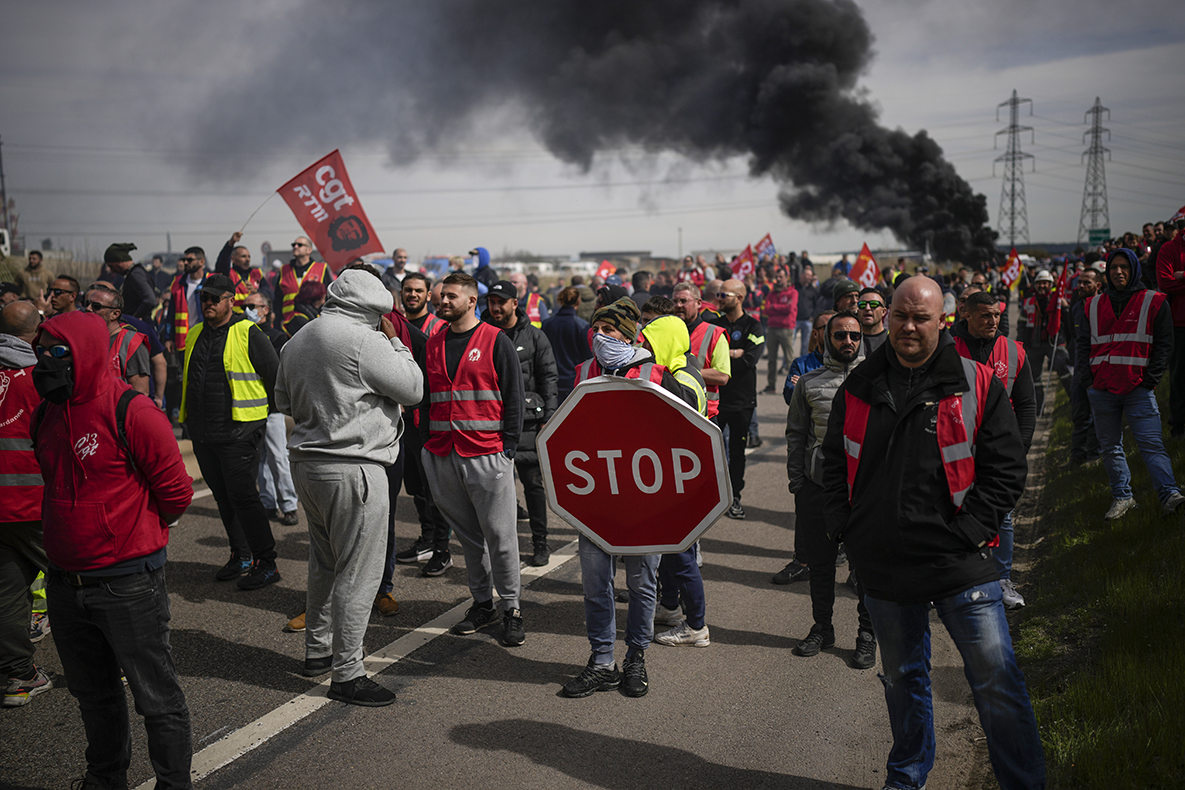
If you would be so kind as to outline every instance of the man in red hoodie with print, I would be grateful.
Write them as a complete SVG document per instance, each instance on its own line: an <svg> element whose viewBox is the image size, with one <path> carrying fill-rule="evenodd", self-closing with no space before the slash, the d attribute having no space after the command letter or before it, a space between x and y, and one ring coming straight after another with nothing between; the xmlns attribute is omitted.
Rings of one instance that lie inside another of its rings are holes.
<svg viewBox="0 0 1185 790"><path fill-rule="evenodd" d="M87 737L85 787L126 787L130 753L129 719L121 674L127 677L138 710L145 718L149 754L160 788L189 788L192 747L189 713L172 658L169 642L169 606L164 573L169 524L185 511L192 499L192 487L167 418L148 398L132 395L122 420L117 419L117 406L129 386L113 376L107 358L108 334L104 320L89 312L72 312L46 320L34 341L38 359L32 373L35 387L46 402L34 420L35 449L44 482L42 517L45 549L48 558L47 597L57 646L70 692L78 700Z"/></svg>

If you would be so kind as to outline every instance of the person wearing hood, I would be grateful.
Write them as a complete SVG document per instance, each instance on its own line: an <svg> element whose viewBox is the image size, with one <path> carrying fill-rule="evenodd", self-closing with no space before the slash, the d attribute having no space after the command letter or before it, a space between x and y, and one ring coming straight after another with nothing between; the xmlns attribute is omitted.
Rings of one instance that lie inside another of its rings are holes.
<svg viewBox="0 0 1185 790"><path fill-rule="evenodd" d="M1129 248L1117 248L1108 255L1104 292L1084 301L1085 323L1078 329L1077 370L1088 393L1113 502L1104 519L1115 520L1136 506L1123 444L1122 420L1125 415L1158 495L1163 514L1173 514L1185 501L1173 474L1172 464L1164 446L1160 415L1154 391L1168 367L1173 348L1173 316L1166 294L1148 290L1141 281L1139 259Z"/></svg>
<svg viewBox="0 0 1185 790"><path fill-rule="evenodd" d="M833 399L823 446L824 515L831 540L842 541L862 587L879 649L893 744L886 763L886 787L923 788L935 757L930 666L931 610L935 611L958 648L986 738L990 761L1002 788L1045 787L1043 748L1023 677L1015 659L997 571L988 545L1024 490L1027 465L1020 432L1003 386L988 367L960 357L948 332L942 331L943 301L941 289L927 277L904 280L894 295L888 324L889 341L848 374Z"/></svg>
<svg viewBox="0 0 1185 790"><path fill-rule="evenodd" d="M35 648L30 636L31 604L29 589L38 575L48 569L43 545L41 516L43 493L41 473L29 438L33 412L41 401L33 383L32 374L36 360L32 345L40 323L38 311L31 302L19 301L0 309L0 394L0 457L0 675L8 684L2 704L8 707L22 706L35 696L53 687L50 678L33 664Z"/></svg>
<svg viewBox="0 0 1185 790"><path fill-rule="evenodd" d="M1030 449L1035 428L1037 411L1032 376L1024 346L1001 335L998 330L1003 305L995 297L972 285L963 290L967 297L962 309L966 317L951 328L955 344L960 356L990 367L1004 386L1016 417L1026 455ZM1011 510L1005 516L999 531L999 543L992 552L1000 578L1004 607L1009 610L1022 608L1026 604L1011 579L1014 531Z"/></svg>
<svg viewBox="0 0 1185 790"><path fill-rule="evenodd" d="M644 655L654 637L657 577L661 554L622 556L629 595L625 639L627 650L621 672L613 658L617 632L614 584L618 558L607 553L582 534L578 539L586 630L592 652L582 672L563 686L560 694L573 699L623 687L626 696L639 697L648 693L648 678ZM655 327L645 339L656 351L631 345L638 334L639 307L628 296L597 310L593 316L593 358L578 367L576 384L602 375L649 381L690 403L686 388L667 367L657 362L658 354L665 354L668 360L686 369L687 331L682 321L674 316L659 317L645 328ZM701 383L699 396L690 395L698 412L706 401Z"/></svg>
<svg viewBox="0 0 1185 790"><path fill-rule="evenodd" d="M310 678L333 670L328 698L371 708L393 703L396 695L367 677L363 661L363 642L372 603L382 580L386 552L388 518L391 506L386 469L397 461L403 425L400 406L415 406L423 396L423 378L410 350L399 340L392 322L383 315L392 309L392 296L378 275L348 268L328 287L328 298L320 318L285 344L275 390L276 409L291 416L295 423L288 446L296 488L308 519L309 545L304 674Z"/></svg>
<svg viewBox="0 0 1185 790"><path fill-rule="evenodd" d="M513 462L522 432L525 400L520 362L511 339L494 325L480 321L475 313L479 283L469 275L457 271L443 279L439 315L449 322L449 329L435 333L428 339L426 365L430 397L427 420L420 419L421 431L427 431L421 456L430 488L437 493L436 505L462 544L473 603L451 632L463 636L502 622L501 644L515 648L526 641L520 602L521 591ZM495 589L501 598L502 613L497 610L493 598Z"/></svg>
<svg viewBox="0 0 1185 790"><path fill-rule="evenodd" d="M793 650L799 656L810 657L836 644L835 632L832 620L835 600L836 564L840 545L828 538L824 516L822 447L834 396L851 371L865 359L861 322L855 313L842 311L832 315L825 328L823 366L802 375L794 389L786 423L788 489L795 497L796 560L808 567L813 620L810 632ZM856 582L858 625L853 667L867 670L875 664L876 644L861 585Z"/></svg>
<svg viewBox="0 0 1185 790"><path fill-rule="evenodd" d="M555 356L547 336L530 322L526 312L520 305L516 287L511 281L497 281L487 295L487 310L482 319L501 329L515 346L522 372L524 394L524 421L514 459L515 469L523 486L532 537L533 551L531 565L537 567L547 565L551 552L547 542L547 502L536 443L538 433L557 408L557 386L558 376Z"/></svg>
<svg viewBox="0 0 1185 790"><path fill-rule="evenodd" d="M486 309L488 291L500 279L496 271L490 264L491 255L485 247L476 247L468 252L476 261L473 276L480 286L477 307L477 315L483 315Z"/></svg>
<svg viewBox="0 0 1185 790"><path fill-rule="evenodd" d="M134 393L112 373L107 352L109 336L103 320L90 312L73 312L46 320L35 339L38 361L31 375L38 392L46 401L34 419L36 454L45 486L41 513L48 561L47 596L57 648L70 693L78 700L87 738L85 787L126 787L131 748L129 719L121 674L126 678L138 713L144 717L149 755L159 788L189 788L192 746L189 714L169 644L169 600L164 577L169 527L190 505L193 489L168 419L149 399Z"/></svg>
<svg viewBox="0 0 1185 790"><path fill-rule="evenodd" d="M184 356L180 420L186 425L201 473L214 497L229 540L231 556L214 577L221 582L237 579L239 589L254 590L279 581L274 537L256 485L260 455L279 359L271 340L243 314L233 312L234 285L225 275L213 274L206 278L200 295L203 321L190 332Z"/></svg>

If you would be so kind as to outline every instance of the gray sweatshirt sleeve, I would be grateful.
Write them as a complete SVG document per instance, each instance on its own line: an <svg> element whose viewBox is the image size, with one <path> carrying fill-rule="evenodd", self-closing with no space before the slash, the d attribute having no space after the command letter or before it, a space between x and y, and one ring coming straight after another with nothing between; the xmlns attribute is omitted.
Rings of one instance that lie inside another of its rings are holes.
<svg viewBox="0 0 1185 790"><path fill-rule="evenodd" d="M419 403L423 396L423 378L410 350L396 337L388 340L380 333L376 331L368 334L360 351L360 378L363 386L380 395L404 406L413 406Z"/></svg>

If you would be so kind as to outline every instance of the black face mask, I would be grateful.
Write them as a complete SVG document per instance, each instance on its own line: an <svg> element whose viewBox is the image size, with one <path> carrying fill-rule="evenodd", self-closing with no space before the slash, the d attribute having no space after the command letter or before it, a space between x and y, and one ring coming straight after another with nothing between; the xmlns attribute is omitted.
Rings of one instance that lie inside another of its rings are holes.
<svg viewBox="0 0 1185 790"><path fill-rule="evenodd" d="M44 353L39 359L32 372L32 378L35 389L41 397L54 404L63 404L69 399L73 392L74 382L72 360L56 358Z"/></svg>

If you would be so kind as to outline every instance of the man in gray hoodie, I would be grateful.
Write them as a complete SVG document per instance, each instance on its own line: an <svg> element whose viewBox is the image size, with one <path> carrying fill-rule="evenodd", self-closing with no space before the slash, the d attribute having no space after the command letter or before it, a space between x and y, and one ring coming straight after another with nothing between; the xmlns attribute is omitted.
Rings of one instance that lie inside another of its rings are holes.
<svg viewBox="0 0 1185 790"><path fill-rule="evenodd" d="M415 406L422 399L423 379L410 351L396 336L395 328L383 315L391 310L393 299L379 277L362 270L346 270L330 286L321 316L284 345L275 391L275 407L292 416L296 424L288 444L296 487L307 516L310 537L304 675L312 677L333 669L328 698L371 707L393 703L396 695L365 675L362 644L375 591L379 586L383 570L390 499L384 467L395 463L403 428L400 405Z"/></svg>

